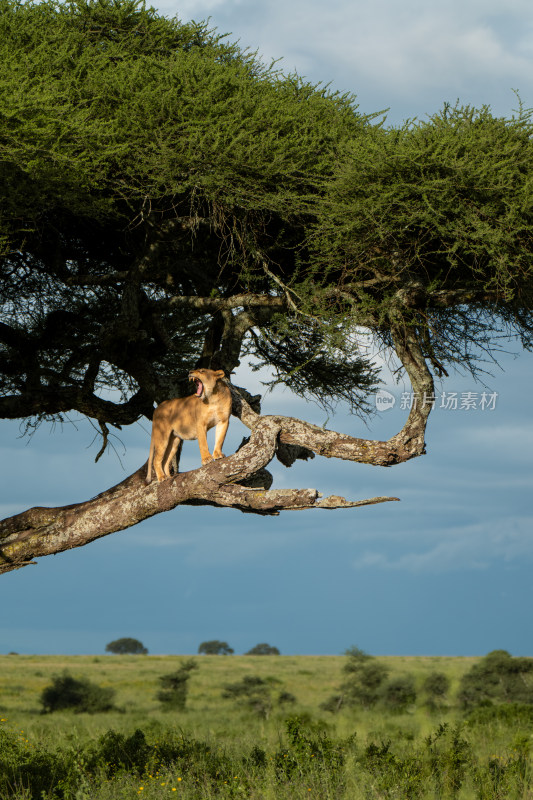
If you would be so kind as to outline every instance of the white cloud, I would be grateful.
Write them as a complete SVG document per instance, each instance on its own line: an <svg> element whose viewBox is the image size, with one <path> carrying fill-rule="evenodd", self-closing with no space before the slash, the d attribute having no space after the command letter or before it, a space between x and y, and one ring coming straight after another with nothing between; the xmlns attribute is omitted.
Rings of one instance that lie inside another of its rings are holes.
<svg viewBox="0 0 533 800"><path fill-rule="evenodd" d="M519 88L527 105L533 105L533 17L530 3L520 0L483 2L476 0L450 0L446 3L429 0L381 0L371 3L336 0L326 4L313 0L294 0L289 6L281 0L268 0L260 4L247 0L202 0L194 3L187 0L177 6L165 0L157 5L164 14L178 13L181 19L212 17L211 23L222 32L231 31L233 40L240 39L242 45L258 50L265 61L280 58L286 72L294 69L313 80L330 83L343 91L354 91L360 98L362 110L373 111L385 106L392 107L391 121L411 116L414 110L420 116L435 112L446 100L452 102L459 96L464 102L489 103L508 115L516 104L511 88Z"/></svg>
<svg viewBox="0 0 533 800"><path fill-rule="evenodd" d="M496 561L502 564L510 564L517 561L533 561L533 517L516 517L504 517L488 522L457 527L449 529L444 537L442 531L428 532L427 539L433 543L425 549L419 548L423 538L417 536L417 551L412 549L406 552L404 546L402 554L395 555L377 550L367 550L353 562L355 569L379 569L404 571L414 573L437 573L453 570L474 570L487 568Z"/></svg>

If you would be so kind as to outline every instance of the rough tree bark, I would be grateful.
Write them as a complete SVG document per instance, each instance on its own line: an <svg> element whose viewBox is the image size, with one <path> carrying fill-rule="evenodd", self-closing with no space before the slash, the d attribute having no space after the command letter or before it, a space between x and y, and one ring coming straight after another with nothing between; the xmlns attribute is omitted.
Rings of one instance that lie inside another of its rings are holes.
<svg viewBox="0 0 533 800"><path fill-rule="evenodd" d="M270 475L265 469L275 455L288 467L297 458L308 458L317 455L383 466L392 466L425 453L424 435L433 393L433 381L415 336L406 328L394 335L395 348L410 378L414 393L421 401L414 404L402 430L387 441L367 440L324 429L298 419L282 416L262 416L254 411L241 391L232 386L233 412L251 431L249 440L233 455L189 472L178 474L163 482L145 485L145 466L117 485L88 501L58 508L36 507L0 522L0 574L34 563L33 559L84 545L98 538L134 525L146 518L183 504L229 507L256 514L278 514L282 510L351 508L399 499L394 497L376 497L364 500L350 501L338 496L323 498L316 489L270 489Z"/></svg>

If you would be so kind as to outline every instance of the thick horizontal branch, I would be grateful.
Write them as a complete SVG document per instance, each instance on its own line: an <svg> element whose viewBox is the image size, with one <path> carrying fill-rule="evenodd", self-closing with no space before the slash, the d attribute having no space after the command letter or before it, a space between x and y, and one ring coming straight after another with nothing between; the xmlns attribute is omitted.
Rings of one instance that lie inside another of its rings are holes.
<svg viewBox="0 0 533 800"><path fill-rule="evenodd" d="M47 389L43 387L37 391L5 396L0 399L0 419L16 419L65 413L74 409L93 419L101 419L117 427L131 424L139 419L143 414L148 416L153 405L147 394L141 389L125 403L115 403L84 391L82 388L71 387Z"/></svg>
<svg viewBox="0 0 533 800"><path fill-rule="evenodd" d="M346 508L398 499L382 497L352 502L336 496L322 499L315 489L273 490L254 489L238 484L260 470L273 458L280 429L279 421L273 417L263 417L254 428L248 443L232 456L215 461L199 469L178 475L168 480L145 485L145 466L121 483L89 501L60 508L35 508L0 522L0 572L7 572L33 562L35 558L82 546L103 536L129 527L158 513L172 509L181 504L197 504L236 508L244 512L260 514L278 514L281 510L324 509Z"/></svg>

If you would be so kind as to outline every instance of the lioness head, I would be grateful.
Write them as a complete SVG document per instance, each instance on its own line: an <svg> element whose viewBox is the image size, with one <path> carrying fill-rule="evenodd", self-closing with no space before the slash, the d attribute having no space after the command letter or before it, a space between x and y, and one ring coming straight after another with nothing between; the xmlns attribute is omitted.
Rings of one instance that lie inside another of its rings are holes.
<svg viewBox="0 0 533 800"><path fill-rule="evenodd" d="M196 388L196 396L200 398L208 399L215 390L217 380L225 377L225 374L223 370L197 369L189 372L189 380L194 381Z"/></svg>

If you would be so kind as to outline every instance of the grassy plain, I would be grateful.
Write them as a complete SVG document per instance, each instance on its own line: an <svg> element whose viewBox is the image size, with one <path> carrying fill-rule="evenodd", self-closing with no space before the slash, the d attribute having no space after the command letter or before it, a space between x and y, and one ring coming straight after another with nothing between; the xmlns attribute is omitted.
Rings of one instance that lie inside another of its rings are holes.
<svg viewBox="0 0 533 800"><path fill-rule="evenodd" d="M143 796L150 800L179 795L192 800L219 797L247 797L257 800L310 797L331 800L434 798L478 798L482 800L533 800L530 754L533 732L529 721L490 719L479 725L468 722L454 700L460 679L476 660L467 658L401 657L380 658L394 675L413 674L418 690L418 702L400 714L381 710L348 709L334 715L320 708L345 678L343 656L196 656L199 669L192 673L185 711L165 711L156 696L160 688L159 678L178 669L185 656L32 656L0 655L0 742L5 745L0 767L12 775L6 800L61 798L68 800L110 800ZM116 711L93 714L66 711L42 714L39 700L42 690L64 671L114 689ZM252 675L264 678L275 699L283 690L296 698L289 706L275 703L266 716L222 695L225 686ZM446 700L438 710L429 708L420 692L425 676L436 671L445 673L452 683ZM30 777L49 758L48 773L58 775L47 783ZM136 749L145 754L140 760L129 752ZM286 721L298 717L296 725ZM109 730L114 743L110 750Z"/></svg>

